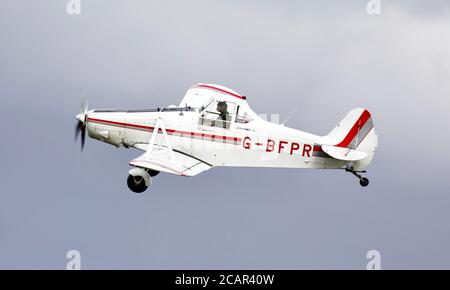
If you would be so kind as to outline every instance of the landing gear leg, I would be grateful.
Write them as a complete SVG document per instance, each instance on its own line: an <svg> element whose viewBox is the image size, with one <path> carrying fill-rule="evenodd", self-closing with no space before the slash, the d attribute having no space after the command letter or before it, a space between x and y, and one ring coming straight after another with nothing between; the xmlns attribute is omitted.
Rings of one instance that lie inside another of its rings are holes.
<svg viewBox="0 0 450 290"><path fill-rule="evenodd" d="M366 171L355 171L353 167L354 166L350 166L345 169L346 172L349 172L356 176L359 180L362 187L365 187L369 185L369 181L368 178L362 176L358 173L366 173Z"/></svg>

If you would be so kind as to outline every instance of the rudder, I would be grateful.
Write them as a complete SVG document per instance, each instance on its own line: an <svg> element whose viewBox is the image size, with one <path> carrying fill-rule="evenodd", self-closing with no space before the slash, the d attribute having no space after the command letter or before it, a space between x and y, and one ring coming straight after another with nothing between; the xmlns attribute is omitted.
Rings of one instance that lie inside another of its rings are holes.
<svg viewBox="0 0 450 290"><path fill-rule="evenodd" d="M364 160L358 161L357 167L363 168L367 166L373 158L374 152L378 144L378 139L375 133L374 124L370 112L364 108L356 108L349 112L345 117L325 138L328 144L333 146L352 149L364 152L369 156Z"/></svg>

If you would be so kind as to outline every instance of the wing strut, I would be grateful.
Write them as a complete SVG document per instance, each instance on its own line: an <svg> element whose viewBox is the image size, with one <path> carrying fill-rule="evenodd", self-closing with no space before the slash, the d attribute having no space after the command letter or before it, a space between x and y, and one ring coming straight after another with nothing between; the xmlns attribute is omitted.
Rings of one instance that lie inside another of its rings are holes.
<svg viewBox="0 0 450 290"><path fill-rule="evenodd" d="M149 157L154 153L153 150L154 144L156 140L159 131L160 129L163 135L163 136L158 145L162 145L163 140L165 140L166 144L171 160L175 159L173 151L173 148L169 139L167 133L164 123L161 118L157 118L155 123L154 130L152 135L146 152L144 155L145 157Z"/></svg>

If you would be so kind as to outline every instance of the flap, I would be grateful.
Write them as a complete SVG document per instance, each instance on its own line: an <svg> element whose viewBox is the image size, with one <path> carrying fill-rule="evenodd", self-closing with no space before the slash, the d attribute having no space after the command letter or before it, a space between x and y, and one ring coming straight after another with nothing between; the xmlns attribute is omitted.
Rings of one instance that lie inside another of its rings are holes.
<svg viewBox="0 0 450 290"><path fill-rule="evenodd" d="M211 168L212 166L202 161L184 153L179 151L172 151L173 155L169 154L166 150L154 150L154 152L150 155L146 153L131 161L130 165L137 167L150 169L163 172L184 176L193 176Z"/></svg>

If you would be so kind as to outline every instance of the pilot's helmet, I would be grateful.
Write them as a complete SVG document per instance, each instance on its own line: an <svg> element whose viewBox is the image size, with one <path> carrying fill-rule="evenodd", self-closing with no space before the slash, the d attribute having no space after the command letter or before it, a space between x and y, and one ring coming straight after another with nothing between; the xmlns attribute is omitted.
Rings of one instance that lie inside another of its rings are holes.
<svg viewBox="0 0 450 290"><path fill-rule="evenodd" d="M227 103L224 101L219 101L217 104L218 107L223 107L226 111L227 109Z"/></svg>

